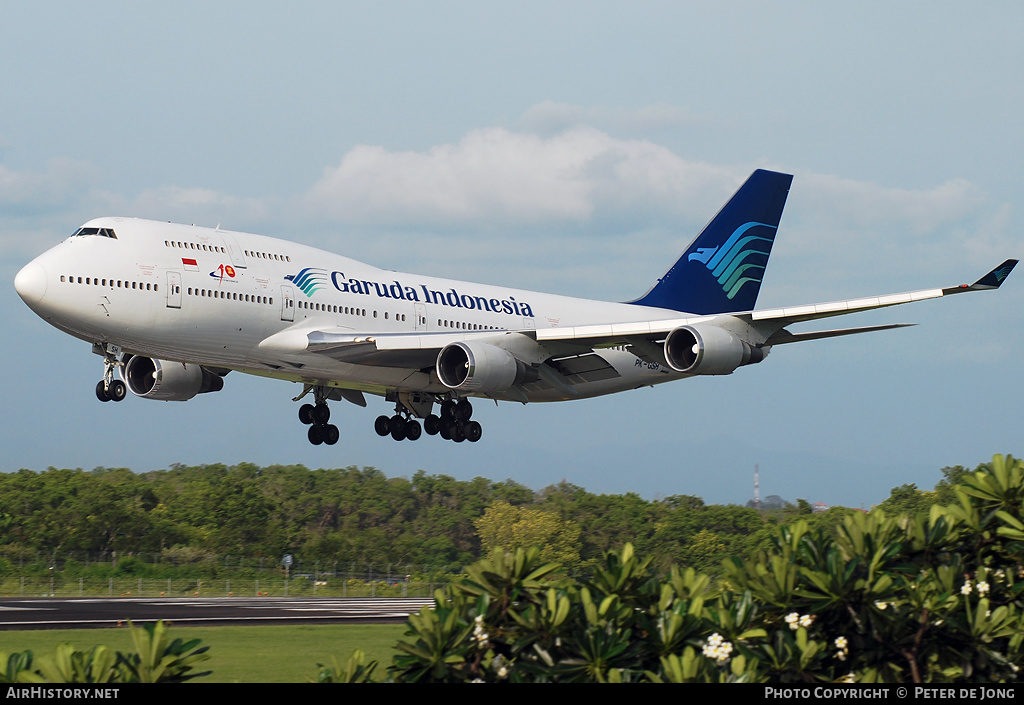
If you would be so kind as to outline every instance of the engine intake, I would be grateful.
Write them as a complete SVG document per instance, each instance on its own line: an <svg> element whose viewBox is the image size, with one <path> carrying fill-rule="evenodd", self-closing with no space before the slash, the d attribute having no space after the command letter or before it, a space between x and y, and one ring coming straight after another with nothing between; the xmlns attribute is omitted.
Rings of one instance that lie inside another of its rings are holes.
<svg viewBox="0 0 1024 705"><path fill-rule="evenodd" d="M664 345L665 358L671 368L679 372L697 375L723 375L731 373L740 366L760 362L767 354L769 348L760 348L749 345L727 330L716 326L682 326L671 331L666 338Z"/></svg>
<svg viewBox="0 0 1024 705"><path fill-rule="evenodd" d="M489 344L470 341L450 343L441 350L438 356L436 367L438 378L446 387L471 392L498 392L507 390L526 376L526 367L521 361L505 350Z"/></svg>
<svg viewBox="0 0 1024 705"><path fill-rule="evenodd" d="M132 393L143 398L159 400L186 401L201 393L220 391L224 385L223 378L199 365L165 361L136 355L129 359L124 369L125 382Z"/></svg>

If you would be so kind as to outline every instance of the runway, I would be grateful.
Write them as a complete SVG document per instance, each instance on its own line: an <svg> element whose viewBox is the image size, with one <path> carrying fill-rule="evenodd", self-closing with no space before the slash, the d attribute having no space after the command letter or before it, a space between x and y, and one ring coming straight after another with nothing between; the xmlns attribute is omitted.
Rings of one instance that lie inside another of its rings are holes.
<svg viewBox="0 0 1024 705"><path fill-rule="evenodd" d="M176 624L212 625L368 623L398 623L433 600L424 598L254 598L225 597L213 598L0 598L0 630L100 628L112 627L130 620L134 622L170 621Z"/></svg>

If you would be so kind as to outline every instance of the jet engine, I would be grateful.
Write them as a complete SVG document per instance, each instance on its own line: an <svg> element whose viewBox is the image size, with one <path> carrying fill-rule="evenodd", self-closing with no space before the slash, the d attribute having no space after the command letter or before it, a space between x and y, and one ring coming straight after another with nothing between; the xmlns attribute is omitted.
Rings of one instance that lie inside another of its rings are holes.
<svg viewBox="0 0 1024 705"><path fill-rule="evenodd" d="M165 361L136 355L129 359L123 370L123 374L128 388L133 394L148 399L178 401L186 401L201 393L220 391L224 385L223 378L199 365Z"/></svg>
<svg viewBox="0 0 1024 705"><path fill-rule="evenodd" d="M666 338L664 345L665 358L671 368L679 372L697 375L723 375L731 373L740 366L757 363L764 359L770 348L760 348L749 345L728 330L715 326L682 326L671 331Z"/></svg>
<svg viewBox="0 0 1024 705"><path fill-rule="evenodd" d="M451 343L443 348L437 357L436 370L441 383L450 388L470 392L498 392L507 390L526 376L526 365L507 351L486 343L471 341Z"/></svg>

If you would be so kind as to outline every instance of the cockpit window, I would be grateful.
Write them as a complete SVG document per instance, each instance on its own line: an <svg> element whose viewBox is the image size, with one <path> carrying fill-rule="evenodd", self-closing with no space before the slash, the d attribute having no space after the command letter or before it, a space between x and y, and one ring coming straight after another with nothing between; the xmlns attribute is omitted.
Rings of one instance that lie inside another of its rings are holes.
<svg viewBox="0 0 1024 705"><path fill-rule="evenodd" d="M116 235L112 229L108 228L82 227L75 232L72 237L79 236L88 236L97 235L117 240Z"/></svg>

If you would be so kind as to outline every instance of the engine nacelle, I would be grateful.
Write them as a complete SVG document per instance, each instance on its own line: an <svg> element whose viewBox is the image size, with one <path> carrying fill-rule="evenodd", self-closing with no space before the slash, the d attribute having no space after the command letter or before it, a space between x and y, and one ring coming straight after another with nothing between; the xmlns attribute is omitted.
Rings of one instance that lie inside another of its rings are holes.
<svg viewBox="0 0 1024 705"><path fill-rule="evenodd" d="M525 378L526 369L523 363L507 351L490 344L472 341L450 343L439 352L436 367L437 375L442 384L450 388L470 392L498 392L505 391Z"/></svg>
<svg viewBox="0 0 1024 705"><path fill-rule="evenodd" d="M727 330L716 326L682 326L671 331L665 340L664 347L665 358L671 368L679 372L697 375L722 375L731 373L740 366L760 362L767 354L769 348L760 348L749 345Z"/></svg>
<svg viewBox="0 0 1024 705"><path fill-rule="evenodd" d="M201 393L220 391L224 384L222 378L199 365L165 361L136 355L130 358L124 368L123 373L128 388L133 394L148 399L178 401L186 401Z"/></svg>

